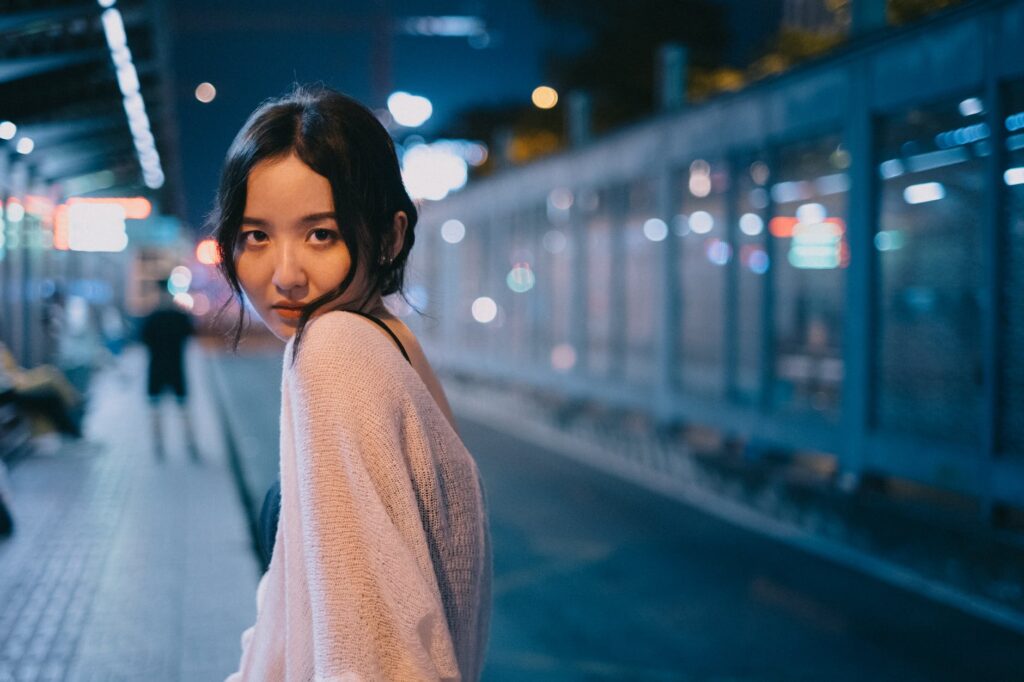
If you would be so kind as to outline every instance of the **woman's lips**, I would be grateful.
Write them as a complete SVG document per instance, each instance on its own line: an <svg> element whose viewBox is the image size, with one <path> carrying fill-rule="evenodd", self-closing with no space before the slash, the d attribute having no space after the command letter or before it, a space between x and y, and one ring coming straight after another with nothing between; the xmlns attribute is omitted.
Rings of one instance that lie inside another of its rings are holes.
<svg viewBox="0 0 1024 682"><path fill-rule="evenodd" d="M298 320L301 314L301 309L299 308L273 307L273 311L280 317L287 320Z"/></svg>

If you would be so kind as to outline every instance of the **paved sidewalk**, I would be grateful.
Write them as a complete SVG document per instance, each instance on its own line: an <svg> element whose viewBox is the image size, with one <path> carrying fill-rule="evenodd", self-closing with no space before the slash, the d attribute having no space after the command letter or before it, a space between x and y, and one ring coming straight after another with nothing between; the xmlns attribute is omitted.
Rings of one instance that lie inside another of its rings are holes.
<svg viewBox="0 0 1024 682"><path fill-rule="evenodd" d="M242 506L225 454L223 433L217 422L202 349L193 345L188 352L191 410L202 462L190 461L171 397L162 404L168 458L160 463L153 456L148 409L144 395L144 357L140 348L129 348L117 365L95 376L85 428L87 441L68 446L52 457L33 456L15 463L10 472L17 527L14 536L0 542L0 671L0 680L188 681L221 680L238 666L241 632L255 620L255 589L259 574Z"/></svg>

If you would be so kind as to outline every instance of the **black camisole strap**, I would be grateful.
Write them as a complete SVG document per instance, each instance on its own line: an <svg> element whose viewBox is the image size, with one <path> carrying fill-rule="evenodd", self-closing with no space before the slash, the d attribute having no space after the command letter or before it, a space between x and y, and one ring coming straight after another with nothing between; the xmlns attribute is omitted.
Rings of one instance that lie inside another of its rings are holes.
<svg viewBox="0 0 1024 682"><path fill-rule="evenodd" d="M347 312L352 312L365 317L373 321L384 329L389 334L390 334L398 345L401 352L407 361L412 364L411 360L403 345L396 334L380 319L368 313L354 310L350 310Z"/></svg>

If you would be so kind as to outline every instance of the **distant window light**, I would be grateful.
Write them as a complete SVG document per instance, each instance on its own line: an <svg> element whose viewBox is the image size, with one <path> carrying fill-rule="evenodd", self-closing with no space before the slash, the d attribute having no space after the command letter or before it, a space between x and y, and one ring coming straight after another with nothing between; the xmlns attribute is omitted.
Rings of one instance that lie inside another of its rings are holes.
<svg viewBox="0 0 1024 682"><path fill-rule="evenodd" d="M985 123L980 123L940 133L935 136L936 145L942 149L946 149L960 145L964 145L984 139L988 138L990 134L989 126Z"/></svg>
<svg viewBox="0 0 1024 682"><path fill-rule="evenodd" d="M909 204L920 204L940 200L946 197L945 187L941 183L935 182L929 182L907 186L903 192L904 200Z"/></svg>
<svg viewBox="0 0 1024 682"><path fill-rule="evenodd" d="M952 148L912 155L905 160L905 165L908 171L916 173L957 164L969 160L969 156L965 147L957 146Z"/></svg>
<svg viewBox="0 0 1024 682"><path fill-rule="evenodd" d="M1011 186L1024 184L1024 167L1015 167L1007 170L1004 174L1004 181L1006 185Z"/></svg>
<svg viewBox="0 0 1024 682"><path fill-rule="evenodd" d="M827 210L821 203L807 203L799 206L796 211L796 217L801 223L808 224L814 224L823 222L827 216Z"/></svg>
<svg viewBox="0 0 1024 682"><path fill-rule="evenodd" d="M844 173L836 173L815 178L814 185L816 192L819 196L825 196L842 193L848 191L850 187L850 182L848 174Z"/></svg>
<svg viewBox="0 0 1024 682"><path fill-rule="evenodd" d="M34 148L34 141L28 137L21 137L16 144L16 151L21 154L24 155L30 154Z"/></svg>
<svg viewBox="0 0 1024 682"><path fill-rule="evenodd" d="M962 116L966 117L979 114L984 113L984 107L980 98L973 97L961 101L959 105L959 110Z"/></svg>
<svg viewBox="0 0 1024 682"><path fill-rule="evenodd" d="M903 163L898 159L891 159L882 162L879 166L879 170L880 176L884 179L891 179L902 175L905 171Z"/></svg>
<svg viewBox="0 0 1024 682"><path fill-rule="evenodd" d="M7 121L0 122L0 139L8 140L13 139L17 132L17 126L11 121L7 120Z"/></svg>
<svg viewBox="0 0 1024 682"><path fill-rule="evenodd" d="M771 188L771 195L773 200L777 203L788 203L796 201L809 199L813 195L811 183L804 181L788 181L778 183Z"/></svg>

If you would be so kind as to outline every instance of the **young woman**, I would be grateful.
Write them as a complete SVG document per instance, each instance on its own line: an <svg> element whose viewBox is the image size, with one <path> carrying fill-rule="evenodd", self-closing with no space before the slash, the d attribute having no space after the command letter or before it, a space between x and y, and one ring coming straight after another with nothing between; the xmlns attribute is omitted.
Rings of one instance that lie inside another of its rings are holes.
<svg viewBox="0 0 1024 682"><path fill-rule="evenodd" d="M280 517L273 534L273 554L257 590L257 622L243 633L240 666L228 681L479 680L489 636L492 560L485 494L476 464L459 437L444 392L411 330L385 308L382 297L402 292L404 268L413 245L417 211L404 189L393 143L373 114L355 100L329 89L297 86L290 95L264 103L249 117L227 153L211 223L220 248L223 273L239 299L244 296L264 324L286 343L282 371L280 434Z"/></svg>

